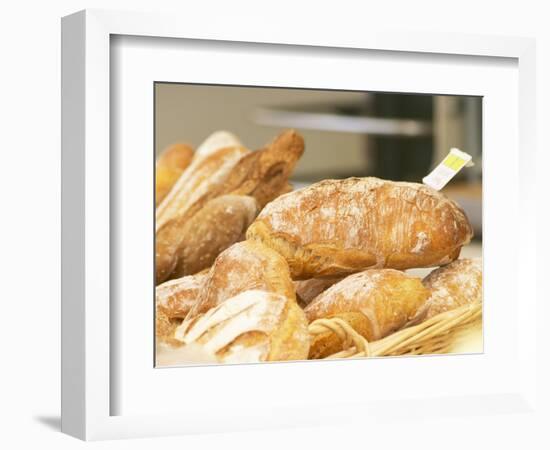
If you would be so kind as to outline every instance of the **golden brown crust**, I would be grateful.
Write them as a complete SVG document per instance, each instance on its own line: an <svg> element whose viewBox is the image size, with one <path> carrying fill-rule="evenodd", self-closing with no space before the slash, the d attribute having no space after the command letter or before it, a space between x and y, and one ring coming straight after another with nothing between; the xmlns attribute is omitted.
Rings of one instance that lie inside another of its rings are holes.
<svg viewBox="0 0 550 450"><path fill-rule="evenodd" d="M202 159L222 148L233 147L242 147L243 145L237 136L230 132L224 130L220 130L214 132L210 135L200 144L195 153L196 159Z"/></svg>
<svg viewBox="0 0 550 450"><path fill-rule="evenodd" d="M208 272L204 271L193 275L187 276L166 282L156 287L155 296L157 310L161 311L169 318L175 318L184 319L195 302L208 276Z"/></svg>
<svg viewBox="0 0 550 450"><path fill-rule="evenodd" d="M163 200L184 170L191 162L194 152L192 147L186 144L181 143L177 143L166 148L159 156L156 163L155 190L155 204L158 205Z"/></svg>
<svg viewBox="0 0 550 450"><path fill-rule="evenodd" d="M482 301L482 260L478 258L476 259L460 259L433 271L423 280L424 286L430 290L430 296L426 301L424 306L419 314L426 320L438 314L466 305Z"/></svg>
<svg viewBox="0 0 550 450"><path fill-rule="evenodd" d="M214 198L227 194L236 195L246 195L255 198L261 210L267 203L281 195L292 190L292 186L288 183L288 179L304 150L304 142L302 137L292 129L282 133L264 148L249 153L243 156L231 169L227 175L224 182L216 185L187 208L186 213L187 217L191 217L203 208L206 203Z"/></svg>
<svg viewBox="0 0 550 450"><path fill-rule="evenodd" d="M240 293L200 315L192 322L185 322L175 331L175 339L186 345L198 345L208 353L214 355L219 362L227 363L273 361L307 359L310 339L307 329L307 321L303 312L292 299L276 293L258 290L249 290Z"/></svg>
<svg viewBox="0 0 550 450"><path fill-rule="evenodd" d="M271 335L270 350L266 361L300 360L304 360L308 358L310 342L310 336L308 330L308 322L304 312L295 302L288 299L285 305L285 317L281 324Z"/></svg>
<svg viewBox="0 0 550 450"><path fill-rule="evenodd" d="M346 321L359 333L370 341L382 338L402 327L415 316L428 297L429 292L422 284L420 279L409 276L402 272L391 269L374 269L348 276L328 289L313 300L305 309L306 316L310 322L318 319L337 317ZM310 358L322 358L341 350L342 343L339 337L331 332L318 334L311 343Z"/></svg>
<svg viewBox="0 0 550 450"><path fill-rule="evenodd" d="M314 278L306 280L294 281L298 303L303 307L307 306L315 298L327 289L344 278L345 277L330 277L326 278Z"/></svg>
<svg viewBox="0 0 550 450"><path fill-rule="evenodd" d="M243 147L236 146L218 149L201 158L195 158L179 178L164 200L159 205L156 211L156 231L160 230L168 222L187 213L191 206L203 198L210 198L209 196L226 178L239 159L250 151Z"/></svg>
<svg viewBox="0 0 550 450"><path fill-rule="evenodd" d="M216 259L210 271L207 279L197 301L187 316L186 321L192 319L232 297L244 291L255 289L278 293L295 301L295 292L286 261L276 252L260 243L244 241L233 245L220 254Z"/></svg>
<svg viewBox="0 0 550 450"><path fill-rule="evenodd" d="M304 150L304 141L301 135L293 130L289 130L280 134L269 144L264 148L243 156L233 169L225 181L218 189L218 194L227 193L242 195L249 195L255 198L261 208L284 192L288 192L288 179Z"/></svg>
<svg viewBox="0 0 550 450"><path fill-rule="evenodd" d="M253 198L248 196L225 195L213 199L208 202L196 213L190 212L169 222L157 232L156 241L156 253L157 257L156 268L157 283L173 278L194 274L211 266L217 256L224 250L233 244L244 239L245 231L259 212L256 202Z"/></svg>
<svg viewBox="0 0 550 450"><path fill-rule="evenodd" d="M182 240L176 257L178 261L172 276L178 277L196 273L211 266L216 258L221 252L235 243L243 240L247 229L259 212L258 205L253 197L241 195L223 195L210 201L189 220L185 224L182 231Z"/></svg>
<svg viewBox="0 0 550 450"><path fill-rule="evenodd" d="M386 181L374 178L351 178L344 180L325 180L304 189L286 194L268 204L247 231L247 238L261 241L277 251L287 259L294 279L304 279L348 274L369 268L393 268L400 269L435 266L450 262L458 257L462 246L468 243L472 236L472 229L465 214L458 205L440 193L423 185L412 183Z"/></svg>

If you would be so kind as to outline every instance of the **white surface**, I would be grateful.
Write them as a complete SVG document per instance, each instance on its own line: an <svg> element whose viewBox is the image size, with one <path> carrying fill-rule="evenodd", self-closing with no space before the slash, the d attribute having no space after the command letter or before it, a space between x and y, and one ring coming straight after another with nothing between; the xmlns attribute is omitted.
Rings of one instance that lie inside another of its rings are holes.
<svg viewBox="0 0 550 450"><path fill-rule="evenodd" d="M3 151L3 170L1 179L5 213L11 219L2 221L2 261L4 310L1 321L3 369L0 391L3 407L0 413L3 426L0 442L4 448L82 448L85 444L58 432L59 396L59 78L60 69L59 17L85 6L144 9L177 7L167 3L87 0L50 3L24 1L6 5L0 18L3 66L11 69L0 71L2 98L0 143ZM482 448L548 448L548 437L544 430L549 422L548 407L539 414L507 414L471 417L438 417L438 410L426 405L425 412L399 421L364 422L340 426L271 432L258 432L95 443L93 448L148 448L160 446L194 448L279 448L293 444L321 448L342 448L364 443L367 447L381 441L392 446L435 448L464 449L474 444ZM438 2L390 2L369 4L355 14L350 14L344 2L339 2L340 12L321 8L315 11L315 22L333 30L335 21L360 29L373 18L392 18L392 26L421 29L538 36L538 81L550 79L550 38L543 3L524 1L505 7L497 1L478 2L465 0L449 14L449 5ZM286 8L281 0L271 9L265 4L258 5L257 17L304 28L312 14L309 5L289 1ZM253 7L239 9L236 1L214 7L206 2L193 6L207 18L215 11L218 17L253 16ZM537 104L539 131L550 121L550 93L548 83L539 83ZM546 323L550 310L540 294L538 339L549 343L550 335ZM543 206L547 204L548 188L531 191L532 199L540 205L541 230L549 228L548 215ZM541 255L548 253L548 237L541 233L538 237L541 279L546 272ZM539 358L539 378L550 379L548 360L541 352ZM538 394L539 402L549 404L548 384L540 383ZM540 131L536 138L539 148L550 148L549 135ZM549 164L548 154L540 151L538 167L542 169ZM508 258L505 241L502 245L502 258ZM23 317L23 305L29 305L29 316ZM365 389L376 389L365 382Z"/></svg>

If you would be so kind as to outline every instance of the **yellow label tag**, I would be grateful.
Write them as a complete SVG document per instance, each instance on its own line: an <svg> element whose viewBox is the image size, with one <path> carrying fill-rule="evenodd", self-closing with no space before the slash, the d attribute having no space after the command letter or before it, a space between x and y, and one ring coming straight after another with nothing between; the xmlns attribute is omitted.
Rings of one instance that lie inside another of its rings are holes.
<svg viewBox="0 0 550 450"><path fill-rule="evenodd" d="M468 161L469 160L464 159L457 155L453 154L449 154L445 159L443 162L444 165L455 171L459 171Z"/></svg>
<svg viewBox="0 0 550 450"><path fill-rule="evenodd" d="M472 161L472 157L468 154L456 148L452 148L449 153L445 158L430 174L423 178L423 182L434 189L439 190L443 188L463 167L473 165Z"/></svg>

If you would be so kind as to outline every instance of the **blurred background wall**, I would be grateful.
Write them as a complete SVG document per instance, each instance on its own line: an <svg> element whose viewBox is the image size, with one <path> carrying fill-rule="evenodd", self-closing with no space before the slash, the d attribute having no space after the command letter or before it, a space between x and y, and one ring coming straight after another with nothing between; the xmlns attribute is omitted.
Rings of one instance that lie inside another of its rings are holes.
<svg viewBox="0 0 550 450"><path fill-rule="evenodd" d="M342 178L350 176L376 176L387 179L421 182L422 178L443 159L451 147L457 147L471 154L476 166L464 170L445 188L445 192L463 206L475 228L477 237L481 237L482 161L482 100L478 97L426 95L265 88L155 83L155 150L157 154L169 145L178 142L190 143L195 149L208 135L217 130L227 130L237 135L249 149L260 149L283 129L295 127L303 136L306 143L306 150L294 173L292 182L298 187L327 178Z"/></svg>
<svg viewBox="0 0 550 450"><path fill-rule="evenodd" d="M254 122L254 112L261 107L283 107L296 104L303 105L314 105L320 102L356 101L362 98L363 94L348 92L268 89L171 84L156 84L156 152L177 141L188 142L196 148L209 134L218 129L225 129L237 135L248 148L255 149L262 147L276 135L281 127L276 127L259 124ZM323 170L328 165L336 171L346 171L367 163L363 154L363 136L356 134L299 129L306 142L306 150L295 172L296 176Z"/></svg>

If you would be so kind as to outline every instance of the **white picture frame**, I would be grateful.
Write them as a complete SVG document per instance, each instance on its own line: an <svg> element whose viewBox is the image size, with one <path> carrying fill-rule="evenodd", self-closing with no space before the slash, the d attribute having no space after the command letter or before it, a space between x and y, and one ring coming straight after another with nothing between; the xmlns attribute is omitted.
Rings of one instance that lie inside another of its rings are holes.
<svg viewBox="0 0 550 450"><path fill-rule="evenodd" d="M490 256L509 230L521 233L522 241L506 243L517 260L536 261L536 236L531 232L537 222L529 174L534 171L535 48L533 39L426 33L398 33L380 30L342 32L332 37L313 26L307 31L292 29L282 31L275 25L260 24L240 28L222 21L211 27L189 21L182 29L181 18L170 15L87 10L65 17L62 23L62 146L62 431L86 440L252 429L330 423L336 421L374 420L378 415L393 419L421 411L429 401L436 402L441 415L493 414L503 410L536 412L536 353L518 350L536 348L536 314L535 267L516 264L500 268L495 260L495 275L506 276L511 284L500 288L490 277L485 280L485 290L506 296L507 312L498 323L487 313L484 328L495 330L483 359L462 355L443 364L419 359L390 359L371 367L371 376L383 378L404 363L413 381L427 375L429 370L440 370L442 374L459 371L503 371L504 355L492 346L498 337L510 352L509 364L515 366L493 382L493 390L466 377L463 391L434 383L432 394L420 387L411 395L397 388L392 396L341 396L326 391L317 401L311 396L299 405L293 396L273 385L261 400L238 389L216 388L215 380L223 370L223 378L238 384L246 371L248 384L272 377L288 381L299 376L308 379L364 375L364 361L317 363L270 364L205 368L157 369L143 367L144 361L128 348L128 336L120 336L111 299L117 292L117 280L111 279L112 253L118 242L112 231L114 218L112 197L115 190L121 191L119 165L113 165L110 149L125 132L112 131L114 93L112 62L120 53L112 49L113 40L127 37L180 39L192 42L232 43L246 49L253 45L257 56L264 53L265 62L274 57L268 50L275 44L280 57L294 48L315 51L319 62L329 61L323 50L337 58L349 51L373 51L406 59L397 63L414 65L419 59L426 64L446 54L441 70L447 77L438 86L434 73L425 72L424 88L415 85L415 92L435 90L439 93L452 93L454 58L462 59L472 72L483 65L490 75L492 57L511 64L510 78L495 79L493 87L476 88L474 74L463 70L462 84L472 80L466 92L478 96L494 88L493 116L484 121L484 133L493 136L483 171L491 181L507 176L509 185L490 184L484 191L484 213L495 228L483 251ZM185 407L167 412L158 402L175 382L176 373L195 389L185 397ZM146 95L134 101L138 108L121 127L144 122L151 116ZM508 195L512 219L498 230L499 204L490 202L504 192ZM496 116L506 100L513 110L502 116L513 145L496 136ZM152 146L150 153L137 161L135 170L142 175L152 171ZM144 68L134 72L137 89L158 76ZM491 148L500 147L508 158L497 167L491 165ZM226 78L227 83L255 84L236 69ZM128 68L135 69L141 55L131 51L123 55ZM147 275L146 253L135 258L135 270ZM407 93L409 83L393 76L393 90ZM136 385L113 371L135 370ZM510 97L498 99L508 83L518 82ZM147 209L122 212L143 221ZM143 204L153 205L152 191L142 193ZM284 75L277 73L272 85L285 85ZM202 383L209 388L208 398L196 383ZM517 301L519 283L523 288L521 306ZM227 51L222 45L215 56L222 58ZM324 81L339 83L336 73ZM152 316L135 319L146 325ZM124 392L122 409L116 396ZM399 414L394 409L395 401L402 405ZM164 64L160 59L155 67L163 71ZM506 335L505 326L510 325L513 332ZM115 340L127 343L113 347ZM124 328L136 332L127 322ZM153 396L145 394L158 387ZM144 397L137 397L140 386ZM221 82L211 77L207 82Z"/></svg>

